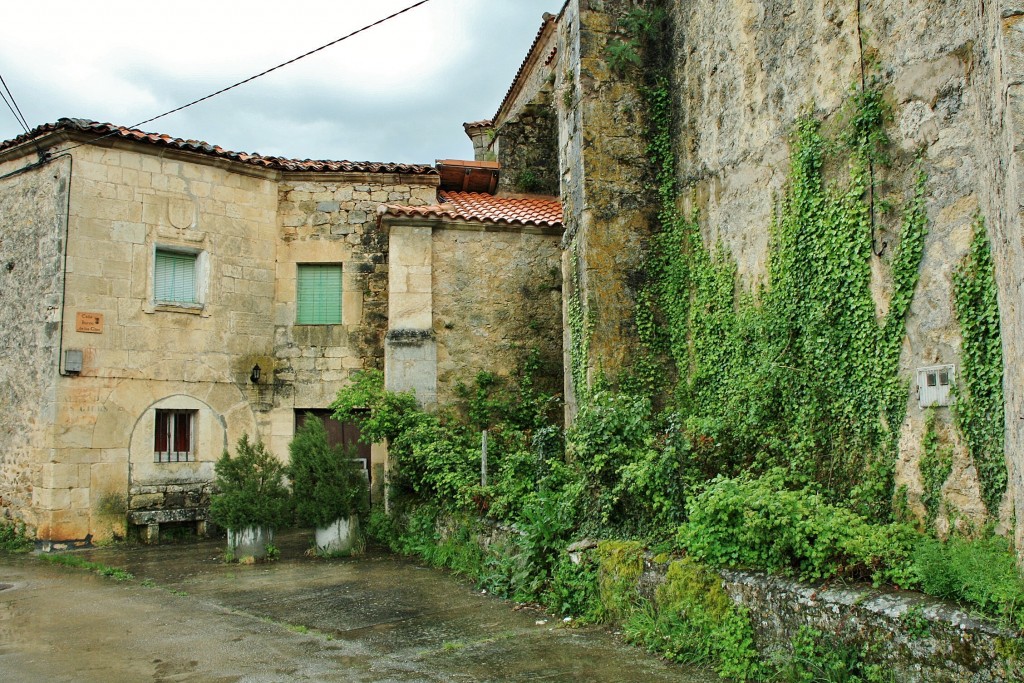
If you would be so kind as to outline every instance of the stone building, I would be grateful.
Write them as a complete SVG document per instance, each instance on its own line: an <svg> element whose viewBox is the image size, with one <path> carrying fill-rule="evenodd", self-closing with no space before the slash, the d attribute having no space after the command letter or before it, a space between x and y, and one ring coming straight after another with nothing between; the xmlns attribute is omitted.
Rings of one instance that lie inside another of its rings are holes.
<svg viewBox="0 0 1024 683"><path fill-rule="evenodd" d="M955 523L978 527L994 517L1005 532L1024 516L1024 336L1020 293L1024 275L1022 137L1024 118L1024 7L1010 0L888 3L818 0L766 3L756 0L702 1L567 0L557 15L546 15L522 68L493 120L467 125L481 155L491 154L502 164L503 184L524 177L545 186L557 181L564 209L564 292L579 303L586 330L585 345L569 339L571 321L567 308L565 354L567 418L571 420L579 382L590 384L598 372L613 378L627 368L637 341L634 314L646 240L657 220L656 180L648 152L642 74L612 70L612 53L642 44L629 13L658 7L672 35L656 44L672 103L675 171L680 213L700 216L700 231L709 250L719 245L738 271L737 287L751 292L767 281L770 228L789 174L790 133L800 116L809 112L827 126L841 121L850 93L873 82L884 97L893 164L879 183L879 200L900 207L910 198L918 169L926 175L925 203L928 225L919 279L908 316L899 370L907 385L907 414L902 425L896 479L907 490L910 505L923 513L921 461L932 377L954 379L962 361L963 337L954 309L953 279L980 216L992 246L1001 320L1008 489L998 509L987 510L979 493L979 475L946 404L933 410L936 430L953 451L952 471L941 487L940 531ZM887 269L892 252L879 248L871 263L873 297L880 313L888 307ZM894 243L899 211L878 220L878 244ZM1017 549L1024 549L1024 524L1015 528Z"/></svg>
<svg viewBox="0 0 1024 683"><path fill-rule="evenodd" d="M414 388L425 403L448 401L455 382L483 369L511 373L535 345L564 383L567 420L599 373L613 380L631 364L637 344L636 299L659 204L649 152L642 79L613 69L610 56L630 43L630 12L658 6L673 34L657 46L673 106L674 160L679 212L698 216L706 247L720 246L737 271L737 291L754 291L769 278L770 227L789 173L790 131L806 111L827 126L840 121L851 92L873 78L886 102L894 163L877 185L885 204L905 205L919 168L927 177L924 205L928 225L918 283L910 305L898 368L907 390L895 477L919 512L924 491L921 461L928 414L953 454L950 474L941 484L940 528L995 519L1024 546L1024 497L1024 309L1018 304L1024 270L1021 155L1024 122L1024 9L1009 0L889 3L818 0L766 3L755 0L704 1L567 0L557 14L546 15L516 77L492 119L463 124L477 159L426 166L297 161L226 152L207 145L68 120L0 145L0 308L5 353L0 382L7 410L0 417L0 509L23 516L43 538L77 538L102 533L104 503L123 493L138 514L201 501L213 457L243 431L256 432L282 457L300 411L324 408L354 369L383 367L389 388ZM1002 337L1007 493L990 511L981 501L979 475L947 404L929 411L920 395L951 388L962 362L963 334L954 311L953 279L980 216L993 248ZM204 456L186 463L160 463L156 425L171 439L189 415ZM871 259L871 293L879 313L888 308L890 256L881 248ZM305 291L341 278L341 306L332 323L318 304L304 309ZM190 302L161 298L158 270L177 283L179 267L193 274ZM878 214L879 244L898 239L896 220ZM367 456L372 471L384 465L379 449Z"/></svg>
<svg viewBox="0 0 1024 683"><path fill-rule="evenodd" d="M260 437L281 459L307 410L326 419L329 403L355 370L387 367L390 386L418 389L425 404L482 370L513 373L533 345L560 363L560 322L557 305L560 211L557 201L527 200L522 211L492 195L498 166L456 161L440 167L458 169L450 186L435 166L296 160L229 152L215 146L80 120L65 119L0 145L0 398L0 515L23 519L41 541L97 539L124 532L124 520L156 533L162 523L205 523L214 461L245 432ZM376 488L382 482L385 449L363 446L359 453ZM330 423L334 439L352 443L358 437L353 425ZM469 176L484 178L483 187L465 185Z"/></svg>

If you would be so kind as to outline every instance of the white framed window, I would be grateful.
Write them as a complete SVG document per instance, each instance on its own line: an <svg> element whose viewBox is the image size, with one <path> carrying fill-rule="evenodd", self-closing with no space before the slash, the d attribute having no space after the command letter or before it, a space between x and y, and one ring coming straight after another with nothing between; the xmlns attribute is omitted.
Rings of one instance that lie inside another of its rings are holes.
<svg viewBox="0 0 1024 683"><path fill-rule="evenodd" d="M163 410L157 409L155 413L154 440L154 462L160 463L175 462L189 462L195 460L195 427L197 410Z"/></svg>
<svg viewBox="0 0 1024 683"><path fill-rule="evenodd" d="M340 324L342 320L342 264L298 264L296 284L296 324L305 325L319 325Z"/></svg>
<svg viewBox="0 0 1024 683"><path fill-rule="evenodd" d="M188 308L201 308L205 302L206 283L208 267L208 260L206 252L184 248L158 246L153 251L152 286L153 302L158 305L165 305Z"/></svg>

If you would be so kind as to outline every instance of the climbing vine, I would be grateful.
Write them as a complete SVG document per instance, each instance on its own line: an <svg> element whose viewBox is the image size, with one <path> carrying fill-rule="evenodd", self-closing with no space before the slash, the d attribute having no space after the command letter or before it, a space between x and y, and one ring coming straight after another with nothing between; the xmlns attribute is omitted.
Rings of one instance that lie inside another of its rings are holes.
<svg viewBox="0 0 1024 683"><path fill-rule="evenodd" d="M584 306L582 298L582 285L579 264L578 250L574 242L571 252L570 272L571 286L567 301L567 318L570 341L570 371L576 397L581 404L585 402L589 391L588 376L588 367L589 351L592 323L588 312Z"/></svg>
<svg viewBox="0 0 1024 683"><path fill-rule="evenodd" d="M919 464L923 486L922 501L926 510L926 522L929 527L933 527L938 514L942 497L942 487L952 472L952 446L941 439L935 424L936 418L934 409L930 409L926 415L924 435L922 439L923 453Z"/></svg>
<svg viewBox="0 0 1024 683"><path fill-rule="evenodd" d="M639 297L638 328L642 343L651 351L665 350L679 375L674 402L698 451L705 449L723 475L782 466L794 483L818 482L834 499L846 501L861 514L890 515L897 432L906 408L906 383L897 373L906 314L917 280L926 227L924 204L925 175L920 172L903 212L899 243L890 259L891 283L887 314L879 320L872 291L871 268L874 234L870 164L886 162L885 105L878 91L856 92L850 99L843 129L834 141L825 138L819 121L807 115L796 122L791 141L791 166L787 186L771 227L770 286L743 293L736 285L736 267L723 247L706 248L697 216L683 217L676 207L677 194L671 138L671 110L668 89L662 81L647 92L652 129L649 152L657 170L661 223L649 256L650 284ZM823 169L838 149L848 158L845 182L825 182Z"/></svg>
<svg viewBox="0 0 1024 683"><path fill-rule="evenodd" d="M992 515L998 514L999 505L1007 486L1007 470L1004 457L1003 363L998 306L993 264L984 221L980 216L976 221L970 250L954 276L955 308L963 336L963 348L961 374L962 380L955 412L958 426L963 434L978 473L983 501Z"/></svg>

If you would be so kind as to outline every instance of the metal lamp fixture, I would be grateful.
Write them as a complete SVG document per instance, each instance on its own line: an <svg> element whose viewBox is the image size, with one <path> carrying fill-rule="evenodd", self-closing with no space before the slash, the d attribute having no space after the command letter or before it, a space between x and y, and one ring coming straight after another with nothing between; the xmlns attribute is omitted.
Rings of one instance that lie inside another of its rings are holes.
<svg viewBox="0 0 1024 683"><path fill-rule="evenodd" d="M251 372L250 379L253 384L258 384L260 379L261 373L261 367L257 364L253 366Z"/></svg>

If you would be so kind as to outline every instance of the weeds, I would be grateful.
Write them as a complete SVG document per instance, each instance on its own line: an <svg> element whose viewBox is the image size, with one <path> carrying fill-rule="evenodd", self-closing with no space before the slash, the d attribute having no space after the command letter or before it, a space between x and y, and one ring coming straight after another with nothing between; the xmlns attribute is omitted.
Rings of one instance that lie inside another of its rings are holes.
<svg viewBox="0 0 1024 683"><path fill-rule="evenodd" d="M87 560L79 556L58 554L54 555L39 555L41 560L54 564L91 571L103 576L110 577L117 581L124 581L131 580L135 577L126 570Z"/></svg>
<svg viewBox="0 0 1024 683"><path fill-rule="evenodd" d="M30 552L35 547L32 539L27 535L25 524L16 522L0 521L0 552L13 553L25 553Z"/></svg>

